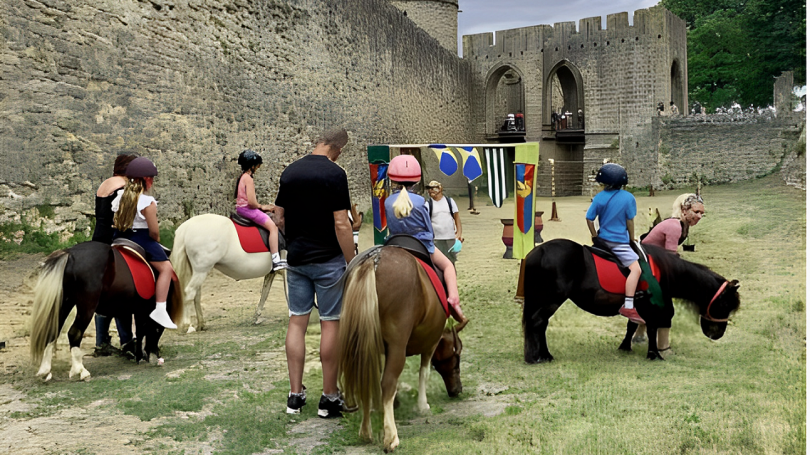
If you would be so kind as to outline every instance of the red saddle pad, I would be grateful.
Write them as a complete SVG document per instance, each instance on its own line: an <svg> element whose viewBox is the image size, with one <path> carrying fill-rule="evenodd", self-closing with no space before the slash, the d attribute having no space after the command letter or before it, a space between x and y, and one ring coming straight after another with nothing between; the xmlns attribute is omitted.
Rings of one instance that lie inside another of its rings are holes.
<svg viewBox="0 0 810 455"><path fill-rule="evenodd" d="M605 259L592 253L598 276L600 285L607 293L624 294L625 290L626 275L623 274L618 264ZM657 266L652 257L648 255L647 258L654 276L660 283L660 270ZM646 281L640 280L637 290L645 290L649 287Z"/></svg>
<svg viewBox="0 0 810 455"><path fill-rule="evenodd" d="M413 258L417 261L427 273L444 309L446 317L450 318L450 313L448 304L447 300L447 296L443 285L433 268L423 261L415 257Z"/></svg>
<svg viewBox="0 0 810 455"><path fill-rule="evenodd" d="M243 226L233 222L235 227L243 250L248 253L252 253L269 252L269 251L262 238L258 227L254 226Z"/></svg>
<svg viewBox="0 0 810 455"><path fill-rule="evenodd" d="M122 255L128 266L138 295L143 299L152 299L155 295L155 275L150 265L140 255L125 247L120 248L114 248Z"/></svg>

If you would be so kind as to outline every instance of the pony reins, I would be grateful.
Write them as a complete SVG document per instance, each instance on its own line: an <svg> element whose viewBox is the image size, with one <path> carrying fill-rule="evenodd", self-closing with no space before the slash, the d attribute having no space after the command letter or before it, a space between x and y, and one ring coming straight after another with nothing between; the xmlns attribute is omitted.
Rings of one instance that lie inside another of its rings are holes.
<svg viewBox="0 0 810 455"><path fill-rule="evenodd" d="M713 304L726 288L729 283L728 281L725 281L720 287L713 297L709 303L705 312L705 315L700 315L705 319L714 322L728 322L729 318L720 319L714 318L710 315L710 309L712 304Z"/></svg>

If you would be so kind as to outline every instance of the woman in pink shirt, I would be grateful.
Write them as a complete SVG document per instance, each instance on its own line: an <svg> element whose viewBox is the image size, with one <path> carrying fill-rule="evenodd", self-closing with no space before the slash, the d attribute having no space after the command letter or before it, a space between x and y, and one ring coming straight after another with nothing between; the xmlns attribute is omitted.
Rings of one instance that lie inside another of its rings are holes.
<svg viewBox="0 0 810 455"><path fill-rule="evenodd" d="M678 246L686 240L690 227L696 225L703 217L705 210L702 198L695 194L686 193L679 196L674 202L672 217L665 220L656 225L650 232L642 237L642 244L659 246L677 255ZM670 349L669 328L659 328L657 338L659 351L665 351ZM646 333L645 325L639 325L633 340L643 340Z"/></svg>
<svg viewBox="0 0 810 455"><path fill-rule="evenodd" d="M661 222L642 238L642 244L656 245L676 254L679 245L684 242L688 235L690 227L695 225L701 220L705 213L705 210L702 198L695 194L686 193L679 196L674 202L672 217Z"/></svg>

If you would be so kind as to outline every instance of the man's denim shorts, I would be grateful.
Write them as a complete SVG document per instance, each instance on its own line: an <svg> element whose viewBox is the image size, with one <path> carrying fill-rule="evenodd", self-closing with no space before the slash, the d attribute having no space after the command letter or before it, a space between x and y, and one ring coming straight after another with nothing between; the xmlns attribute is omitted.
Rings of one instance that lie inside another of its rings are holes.
<svg viewBox="0 0 810 455"><path fill-rule="evenodd" d="M639 256L632 248L630 244L626 244L604 241L611 249L612 252L617 256L624 267L628 267L635 262L639 260Z"/></svg>
<svg viewBox="0 0 810 455"><path fill-rule="evenodd" d="M286 271L287 286L288 290L287 301L290 316L310 314L315 304L315 297L317 297L320 319L324 321L338 321L340 317L343 289L340 279L346 268L346 262L342 254L326 262L310 264L299 266L290 266Z"/></svg>

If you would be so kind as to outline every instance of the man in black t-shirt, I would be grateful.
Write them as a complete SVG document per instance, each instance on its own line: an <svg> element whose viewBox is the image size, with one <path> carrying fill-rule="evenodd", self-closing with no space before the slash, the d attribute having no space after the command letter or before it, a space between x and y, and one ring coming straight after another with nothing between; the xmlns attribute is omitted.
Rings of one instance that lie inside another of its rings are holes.
<svg viewBox="0 0 810 455"><path fill-rule="evenodd" d="M351 207L346 172L335 163L348 141L348 133L343 129L327 131L318 140L312 153L290 164L281 175L279 191L275 203L285 226L289 267L287 271L288 303L290 318L286 340L286 350L291 390L288 396L287 413L298 414L306 401L306 394L302 382L305 358L305 336L310 314L317 296L321 327L320 357L323 369L323 394L320 401L318 414L322 417L340 417L344 404L337 388L337 343L343 288L336 285L345 270L347 264L354 256L352 227L347 215Z"/></svg>

